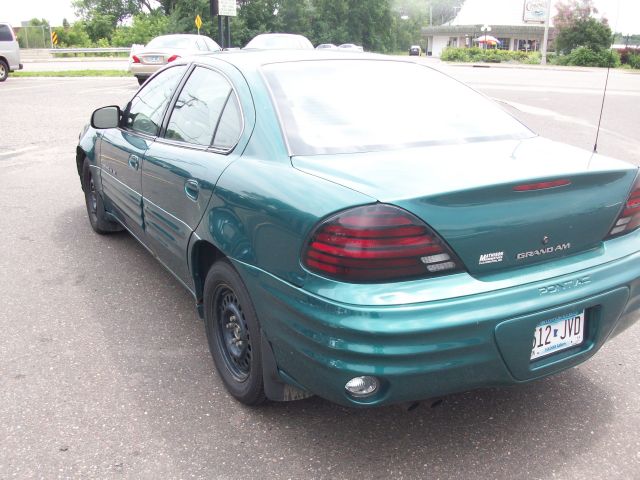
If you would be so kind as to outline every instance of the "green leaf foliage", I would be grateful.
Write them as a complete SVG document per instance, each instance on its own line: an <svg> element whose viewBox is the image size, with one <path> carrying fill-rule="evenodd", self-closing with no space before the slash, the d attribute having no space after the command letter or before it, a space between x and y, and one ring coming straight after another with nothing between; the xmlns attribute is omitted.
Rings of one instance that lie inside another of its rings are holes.
<svg viewBox="0 0 640 480"><path fill-rule="evenodd" d="M612 32L609 26L594 18L587 18L578 20L572 24L564 28L560 29L556 41L556 50L562 53L568 53L579 47L585 47L593 51L597 51L609 48L612 42Z"/></svg>
<svg viewBox="0 0 640 480"><path fill-rule="evenodd" d="M593 49L586 47L578 47L566 55L560 56L557 58L556 63L561 65L595 67L610 67L615 68L621 65L620 55L616 52L611 50L602 50L594 51Z"/></svg>

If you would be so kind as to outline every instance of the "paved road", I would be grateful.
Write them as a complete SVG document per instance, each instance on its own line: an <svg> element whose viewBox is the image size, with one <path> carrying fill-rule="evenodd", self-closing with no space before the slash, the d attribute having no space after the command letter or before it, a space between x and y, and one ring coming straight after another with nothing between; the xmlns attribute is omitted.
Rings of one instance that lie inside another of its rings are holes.
<svg viewBox="0 0 640 480"><path fill-rule="evenodd" d="M97 57L90 59L85 59L69 58L65 59L24 61L24 71L42 72L43 71L59 71L82 70L122 70L126 71L128 67L128 58L103 58Z"/></svg>
<svg viewBox="0 0 640 480"><path fill-rule="evenodd" d="M0 87L0 100L4 113L0 126L0 231L3 235L0 259L0 478L357 478L640 479L640 325L612 341L590 362L554 377L516 388L492 389L450 396L434 409L424 404L409 413L393 407L371 410L349 410L315 398L295 403L274 404L255 410L240 406L228 396L212 368L203 328L189 295L127 234L99 237L89 227L74 163L74 149L79 131L94 107L122 102L137 90L135 79L10 79ZM520 105L515 114L533 122L540 133L578 143L589 138L593 112L592 95L569 93L579 77L587 82L581 89L595 88L596 78L535 73L540 77L553 79L541 105L538 94L517 88L539 80L528 71L493 72L459 69L453 74L485 88L490 95ZM635 134L640 122L640 89L637 76L616 87L634 94L613 96L605 126L616 134L605 134L602 149L640 164ZM522 105L547 109L555 115L527 113ZM632 147L614 145L620 134ZM566 121L555 114L579 120Z"/></svg>

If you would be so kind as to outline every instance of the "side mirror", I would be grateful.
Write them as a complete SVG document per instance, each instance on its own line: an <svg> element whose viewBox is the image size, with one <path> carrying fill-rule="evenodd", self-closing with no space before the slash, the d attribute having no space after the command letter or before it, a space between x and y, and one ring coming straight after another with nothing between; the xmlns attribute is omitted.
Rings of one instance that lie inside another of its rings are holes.
<svg viewBox="0 0 640 480"><path fill-rule="evenodd" d="M122 113L118 106L106 106L98 109L94 111L91 117L91 125L93 128L100 129L116 128L119 126Z"/></svg>

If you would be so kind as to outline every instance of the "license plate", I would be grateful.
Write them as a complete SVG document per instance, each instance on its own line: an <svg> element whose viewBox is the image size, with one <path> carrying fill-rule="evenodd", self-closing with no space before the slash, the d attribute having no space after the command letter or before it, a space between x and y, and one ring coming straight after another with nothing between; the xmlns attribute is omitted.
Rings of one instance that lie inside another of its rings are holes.
<svg viewBox="0 0 640 480"><path fill-rule="evenodd" d="M148 56L150 57L145 57L145 59L146 63L153 64L157 64L162 63L163 59L162 57L158 56Z"/></svg>
<svg viewBox="0 0 640 480"><path fill-rule="evenodd" d="M585 312L581 312L562 316L546 320L537 325L534 331L533 339L533 343L530 360L534 360L581 344L584 340Z"/></svg>

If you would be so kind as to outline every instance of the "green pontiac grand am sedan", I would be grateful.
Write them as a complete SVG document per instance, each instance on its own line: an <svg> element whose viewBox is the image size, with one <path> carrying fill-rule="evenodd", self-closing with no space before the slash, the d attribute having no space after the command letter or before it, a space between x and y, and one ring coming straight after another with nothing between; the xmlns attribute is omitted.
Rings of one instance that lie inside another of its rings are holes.
<svg viewBox="0 0 640 480"><path fill-rule="evenodd" d="M314 394L346 406L374 406L420 400L481 387L523 383L553 374L585 361L637 319L640 304L640 181L636 166L539 137L485 97L449 77L420 64L383 56L315 51L243 51L212 54L176 61L153 76L123 108L109 106L95 111L80 137L76 160L92 228L101 234L125 229L138 240L194 295L217 371L231 395L246 404L302 398Z"/></svg>

